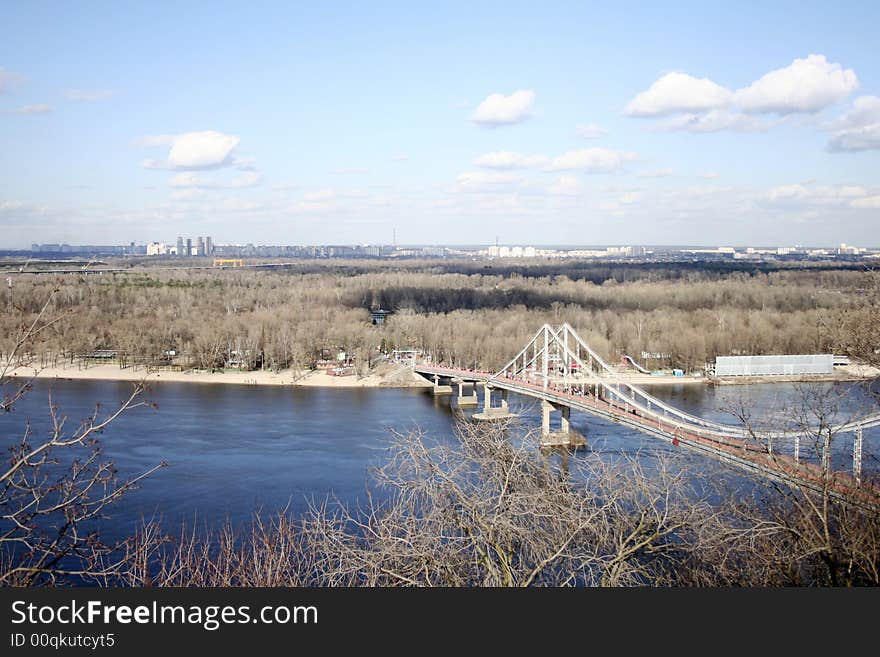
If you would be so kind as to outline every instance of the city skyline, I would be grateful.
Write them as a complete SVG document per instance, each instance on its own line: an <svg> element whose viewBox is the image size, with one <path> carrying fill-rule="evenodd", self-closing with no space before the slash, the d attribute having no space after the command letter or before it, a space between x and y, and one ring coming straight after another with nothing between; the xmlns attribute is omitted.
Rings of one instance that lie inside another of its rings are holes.
<svg viewBox="0 0 880 657"><path fill-rule="evenodd" d="M383 244L395 237L400 244L491 244L502 234L508 244L823 245L880 243L880 71L873 34L880 8L871 2L838 5L778 3L770 7L709 7L684 4L671 8L555 4L555 10L471 5L298 8L264 2L258 14L222 6L140 6L111 12L108 5L61 6L19 2L5 8L0 36L0 183L0 248L28 248L33 243L143 243L185 235L222 235L225 242L275 244Z"/></svg>

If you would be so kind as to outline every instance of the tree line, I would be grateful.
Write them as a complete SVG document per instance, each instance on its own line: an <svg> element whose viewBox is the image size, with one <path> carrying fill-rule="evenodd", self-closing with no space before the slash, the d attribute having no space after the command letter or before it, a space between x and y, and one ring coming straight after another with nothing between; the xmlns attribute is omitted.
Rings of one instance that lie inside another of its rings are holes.
<svg viewBox="0 0 880 657"><path fill-rule="evenodd" d="M625 283L612 276L598 284L575 265L567 274L537 275L548 268L543 265L526 276L521 271L470 271L475 265L464 262L457 272L452 265L406 264L383 266L308 263L302 270L162 270L138 267L129 273L72 275L58 280L46 275L16 277L0 321L0 352L9 353L16 329L32 320L53 289L52 308L61 318L26 347L25 351L58 359L105 349L124 353L131 363L156 366L173 361L184 367L222 368L235 356L244 368L309 369L329 350L343 349L368 362L381 352L397 348L422 348L444 363L491 369L501 367L542 324L568 322L603 356L614 361L623 352L640 359L641 352L668 354L664 359L645 363L651 367L678 367L695 371L719 354L820 353L849 350L843 327L858 321L870 325L872 272L846 269L785 269L774 271L721 271L649 267ZM369 311L376 307L394 312L381 328L371 325Z"/></svg>

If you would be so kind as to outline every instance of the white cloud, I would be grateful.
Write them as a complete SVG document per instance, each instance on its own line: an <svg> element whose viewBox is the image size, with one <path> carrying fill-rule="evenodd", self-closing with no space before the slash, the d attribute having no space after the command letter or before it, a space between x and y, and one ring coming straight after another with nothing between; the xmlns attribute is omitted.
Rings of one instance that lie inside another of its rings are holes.
<svg viewBox="0 0 880 657"><path fill-rule="evenodd" d="M495 169L514 169L536 167L545 165L549 162L549 158L542 155L524 155L512 152L504 151L498 151L485 154L475 160L475 164L481 167Z"/></svg>
<svg viewBox="0 0 880 657"><path fill-rule="evenodd" d="M535 93L530 90L518 90L508 96L496 93L489 95L476 109L471 117L471 121L485 127L495 127L520 123L530 118L532 109L535 99Z"/></svg>
<svg viewBox="0 0 880 657"><path fill-rule="evenodd" d="M243 171L256 171L256 158L250 156L244 157L237 156L233 158L232 163L238 170Z"/></svg>
<svg viewBox="0 0 880 657"><path fill-rule="evenodd" d="M636 176L640 178L656 178L667 177L672 176L674 172L671 168L661 168L661 169L650 171L645 171L636 173Z"/></svg>
<svg viewBox="0 0 880 657"><path fill-rule="evenodd" d="M858 87L859 83L854 71L850 69L843 69L840 64L828 62L824 55L812 54L803 59L796 59L787 67L769 72L748 87L738 90L735 95L735 103L746 112L783 114L800 113L814 113L830 105L843 99Z"/></svg>
<svg viewBox="0 0 880 657"><path fill-rule="evenodd" d="M875 150L880 150L880 122L862 127L844 131L835 135L829 142L828 149L833 152Z"/></svg>
<svg viewBox="0 0 880 657"><path fill-rule="evenodd" d="M850 129L863 127L875 123L880 122L880 97L876 96L861 96L856 98L851 109L836 119L827 124L827 128L833 131L840 131Z"/></svg>
<svg viewBox="0 0 880 657"><path fill-rule="evenodd" d="M563 175L552 185L548 189L549 194L557 196L575 196L581 194L583 190L582 183L575 177L570 175Z"/></svg>
<svg viewBox="0 0 880 657"><path fill-rule="evenodd" d="M293 204L287 210L293 213L317 213L332 212L339 208L337 201L338 196L336 192L333 188L321 188L303 194L303 200Z"/></svg>
<svg viewBox="0 0 880 657"><path fill-rule="evenodd" d="M810 183L796 183L774 187L767 192L765 200L773 204L808 206L843 206L864 207L860 205L870 193L866 188L858 185L817 185Z"/></svg>
<svg viewBox="0 0 880 657"><path fill-rule="evenodd" d="M770 201L776 201L783 200L808 198L810 195L810 191L805 185L799 184L790 184L773 188L768 192L767 196Z"/></svg>
<svg viewBox="0 0 880 657"><path fill-rule="evenodd" d="M171 195L172 200L181 201L199 200L205 196L205 192L200 189L191 188L189 189L183 189L175 190Z"/></svg>
<svg viewBox="0 0 880 657"><path fill-rule="evenodd" d="M641 117L652 117L668 115L683 112L700 112L720 108L729 104L733 94L727 89L706 78L699 79L680 72L673 72L665 75L657 80L645 91L638 94L625 108L626 115Z"/></svg>
<svg viewBox="0 0 880 657"><path fill-rule="evenodd" d="M745 132L765 130L769 127L766 123L754 117L726 110L712 110L703 114L687 114L669 119L661 126L665 129L686 131L697 133L705 133L726 130Z"/></svg>
<svg viewBox="0 0 880 657"><path fill-rule="evenodd" d="M26 205L20 201L0 201L0 212L11 212L23 209Z"/></svg>
<svg viewBox="0 0 880 657"><path fill-rule="evenodd" d="M460 189L471 191L513 184L521 181L521 177L516 174L507 172L493 172L480 171L476 172L465 172L456 177L456 182Z"/></svg>
<svg viewBox="0 0 880 657"><path fill-rule="evenodd" d="M336 195L335 190L331 188L324 188L314 191L305 193L302 198L308 202L325 202L334 199Z"/></svg>
<svg viewBox="0 0 880 657"><path fill-rule="evenodd" d="M44 104L36 104L32 105L28 105L6 111L11 114L26 115L35 115L44 114L52 112L51 106Z"/></svg>
<svg viewBox="0 0 880 657"><path fill-rule="evenodd" d="M0 67L0 94L4 93L8 90L24 81L24 77Z"/></svg>
<svg viewBox="0 0 880 657"><path fill-rule="evenodd" d="M852 151L880 150L880 97L874 96L862 96L855 100L851 109L842 116L828 124L827 128L834 132L827 149L834 152Z"/></svg>
<svg viewBox="0 0 880 657"><path fill-rule="evenodd" d="M871 196L863 198L855 199L850 202L850 206L861 209L880 209L880 195Z"/></svg>
<svg viewBox="0 0 880 657"><path fill-rule="evenodd" d="M718 173L714 171L701 171L697 172L696 176L700 178L707 179L715 179L719 177Z"/></svg>
<svg viewBox="0 0 880 657"><path fill-rule="evenodd" d="M222 200L218 206L218 209L225 211L236 212L244 212L264 209L264 205L257 201L235 198L227 198Z"/></svg>
<svg viewBox="0 0 880 657"><path fill-rule="evenodd" d="M590 173L609 173L619 170L624 163L636 159L636 154L604 148L595 147L567 152L553 159L547 168L550 171L573 170L580 170Z"/></svg>
<svg viewBox="0 0 880 657"><path fill-rule="evenodd" d="M640 192L629 192L619 196L618 203L622 205L630 205L636 203L642 196Z"/></svg>
<svg viewBox="0 0 880 657"><path fill-rule="evenodd" d="M750 114L775 114L785 116L798 113L813 114L846 97L858 87L859 83L854 71L828 61L824 55L812 54L802 59L795 59L789 66L771 71L749 85L734 92L706 78L698 79L681 72L668 73L654 82L649 89L637 95L625 108L625 114L638 117L653 117L672 116L660 128L701 133L723 131L759 131L768 129L776 124L758 119ZM876 147L877 131L864 123L829 143L829 150L863 150Z"/></svg>
<svg viewBox="0 0 880 657"><path fill-rule="evenodd" d="M202 131L175 135L170 140L171 147L166 160L147 159L143 164L145 168L154 169L198 170L214 169L235 164L234 152L240 141L240 137L213 131ZM147 137L139 139L140 145L165 145L169 140L167 135Z"/></svg>
<svg viewBox="0 0 880 657"><path fill-rule="evenodd" d="M607 130L595 124L591 123L592 124L580 125L576 126L576 134L581 137L587 139L594 139L603 137L609 134Z"/></svg>
<svg viewBox="0 0 880 657"><path fill-rule="evenodd" d="M232 189L253 187L260 183L262 176L259 172L246 172L225 180L207 179L204 176L194 172L185 172L175 175L170 182L171 187L186 188L209 189Z"/></svg>
<svg viewBox="0 0 880 657"><path fill-rule="evenodd" d="M76 89L71 89L66 92L66 97L69 101L78 102L97 102L109 99L113 96L113 92L108 90L94 90L92 91Z"/></svg>

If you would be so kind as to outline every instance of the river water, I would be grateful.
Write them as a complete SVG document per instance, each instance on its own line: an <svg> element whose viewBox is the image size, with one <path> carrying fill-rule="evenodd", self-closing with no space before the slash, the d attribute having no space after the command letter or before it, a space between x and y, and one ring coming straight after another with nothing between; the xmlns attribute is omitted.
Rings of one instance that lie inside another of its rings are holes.
<svg viewBox="0 0 880 657"><path fill-rule="evenodd" d="M160 517L167 527L182 523L215 526L227 520L236 524L248 521L255 511L272 512L288 507L298 513L312 499L321 500L330 495L350 503L362 498L369 483L369 468L384 461L392 432L419 428L436 440L453 441L456 414L454 397L433 397L429 389L354 389L262 387L219 384L157 383L144 396L158 408L139 407L124 414L100 437L107 456L115 461L121 477L137 474L164 460L170 463L113 506L101 523L107 536L126 536L141 517ZM30 424L34 442L49 432L48 394L71 430L92 413L98 401L104 413L124 399L132 388L128 382L39 382L11 413L0 415L0 435L6 446L19 439L26 422ZM758 409L755 414L772 415L801 395L795 386L780 384L712 388L700 385L653 386L652 393L694 414L729 422L733 418L723 409L744 404ZM589 447L574 454L577 459L594 450L609 455L635 455L648 464L658 454L667 454L697 473L719 468L707 458L630 429L583 414L572 413L572 426L588 438ZM854 414L867 407L868 397L859 386L824 386L825 397L840 397L843 410ZM511 395L511 408L520 414L522 431L540 426L540 408L534 400ZM879 470L880 431L865 431L865 470ZM848 437L835 446L834 467L851 468L851 442Z"/></svg>

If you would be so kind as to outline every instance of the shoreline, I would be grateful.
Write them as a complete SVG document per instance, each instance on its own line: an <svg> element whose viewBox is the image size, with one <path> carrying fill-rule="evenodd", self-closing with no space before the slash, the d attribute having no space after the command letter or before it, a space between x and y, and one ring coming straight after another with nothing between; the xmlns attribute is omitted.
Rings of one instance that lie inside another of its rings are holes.
<svg viewBox="0 0 880 657"><path fill-rule="evenodd" d="M368 388L391 387L395 388L430 387L430 383L404 366L381 366L367 376L332 376L321 370L310 370L303 372L295 372L291 370L271 371L212 372L194 371L148 371L131 368L122 369L117 365L107 364L81 368L73 366L35 368L31 367L19 367L6 374L9 378L49 380L104 381L195 383L270 386L343 388Z"/></svg>
<svg viewBox="0 0 880 657"><path fill-rule="evenodd" d="M404 365L382 364L367 376L332 376L323 370L296 371L291 370L271 371L229 371L225 372L187 371L148 371L131 368L122 369L117 365L100 364L87 367L68 366L36 368L21 366L6 374L9 378L55 380L199 383L239 385L342 388L391 388L431 387L431 383ZM880 369L864 365L851 365L837 368L833 375L716 377L699 376L658 376L621 372L621 379L634 385L648 387L655 385L696 384L721 386L778 383L856 382L880 378Z"/></svg>

